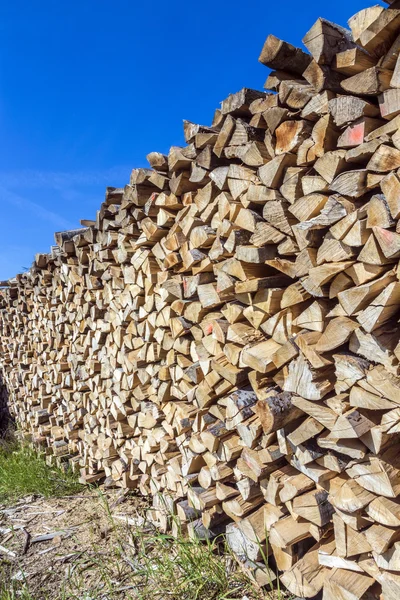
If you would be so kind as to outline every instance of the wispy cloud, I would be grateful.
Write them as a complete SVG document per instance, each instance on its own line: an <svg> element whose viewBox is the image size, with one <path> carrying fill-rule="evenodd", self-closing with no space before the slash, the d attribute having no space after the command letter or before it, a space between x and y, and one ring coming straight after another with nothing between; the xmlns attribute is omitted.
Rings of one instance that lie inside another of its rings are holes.
<svg viewBox="0 0 400 600"><path fill-rule="evenodd" d="M59 171L24 170L12 171L0 171L0 186L11 188L21 187L62 189L80 186L84 187L102 184L109 185L121 186L128 182L130 173L129 167L125 166L119 166L104 170L80 171L67 172Z"/></svg>
<svg viewBox="0 0 400 600"><path fill-rule="evenodd" d="M37 203L27 199L12 191L11 191L4 188L0 190L0 199L1 201L17 207L24 210L31 212L35 217L51 223L54 226L61 229L68 229L73 227L73 224L55 212L51 211Z"/></svg>
<svg viewBox="0 0 400 600"><path fill-rule="evenodd" d="M7 247L4 251L0 246L0 281L13 277L18 273L22 272L29 268L34 258L35 251L36 250L28 246L24 246L9 244L7 244Z"/></svg>
<svg viewBox="0 0 400 600"><path fill-rule="evenodd" d="M130 167L119 166L107 170L77 171L53 171L31 170L0 171L0 204L8 224L16 222L27 232L26 241L30 248L14 247L16 237L10 225L0 239L0 280L8 278L31 264L35 251L46 251L53 238L53 231L67 230L77 227L80 218L88 218L99 208L104 196L105 187L110 185L123 186L129 181Z"/></svg>

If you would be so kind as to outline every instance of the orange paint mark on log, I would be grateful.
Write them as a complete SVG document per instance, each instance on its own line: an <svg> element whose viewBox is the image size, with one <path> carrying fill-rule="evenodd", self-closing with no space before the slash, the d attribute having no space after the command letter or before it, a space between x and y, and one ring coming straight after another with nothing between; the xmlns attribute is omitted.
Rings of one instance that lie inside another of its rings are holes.
<svg viewBox="0 0 400 600"><path fill-rule="evenodd" d="M351 144L358 145L363 143L364 139L364 123L360 123L352 127L349 133L349 141Z"/></svg>
<svg viewBox="0 0 400 600"><path fill-rule="evenodd" d="M386 241L391 241L393 238L393 232L390 231L385 229L381 229L380 232L379 232L382 238L386 239Z"/></svg>

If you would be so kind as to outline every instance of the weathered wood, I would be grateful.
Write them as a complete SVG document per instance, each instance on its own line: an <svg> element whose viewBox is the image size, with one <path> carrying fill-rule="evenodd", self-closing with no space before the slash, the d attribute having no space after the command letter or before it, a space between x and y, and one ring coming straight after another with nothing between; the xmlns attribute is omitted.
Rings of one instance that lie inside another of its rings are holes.
<svg viewBox="0 0 400 600"><path fill-rule="evenodd" d="M314 58L319 64L326 65L330 65L338 52L354 48L355 46L350 32L339 26L324 19L319 18L303 39L303 42Z"/></svg>
<svg viewBox="0 0 400 600"><path fill-rule="evenodd" d="M300 75L305 71L311 60L310 56L300 49L295 47L288 43L283 41L272 35L269 35L266 40L260 55L259 61L266 66L274 70L285 70Z"/></svg>
<svg viewBox="0 0 400 600"><path fill-rule="evenodd" d="M378 67L372 67L368 69L360 72L342 81L341 85L344 90L353 94L358 94L368 96L377 96L389 88L392 76L392 71Z"/></svg>

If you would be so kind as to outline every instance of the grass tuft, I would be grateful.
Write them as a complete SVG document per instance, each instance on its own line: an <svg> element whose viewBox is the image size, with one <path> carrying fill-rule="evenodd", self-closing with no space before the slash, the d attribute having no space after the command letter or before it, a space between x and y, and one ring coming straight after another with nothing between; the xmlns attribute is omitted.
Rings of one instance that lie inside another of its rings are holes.
<svg viewBox="0 0 400 600"><path fill-rule="evenodd" d="M38 495L48 498L77 493L82 487L77 481L76 475L69 471L65 473L57 468L47 466L43 456L30 446L22 445L15 441L3 443L0 447L0 503L8 503L29 495Z"/></svg>
<svg viewBox="0 0 400 600"><path fill-rule="evenodd" d="M0 581L0 600L39 600L33 596L25 585L12 583L11 586L8 582ZM2 577L2 573L0 571L0 577ZM44 598L40 600L44 600Z"/></svg>
<svg viewBox="0 0 400 600"><path fill-rule="evenodd" d="M255 587L248 574L240 569L229 548L224 541L223 537L204 542L196 538L192 539L181 533L176 537L145 528L132 528L115 521L109 509L107 501L103 496L101 503L107 514L113 533L114 548L113 555L124 566L125 581L132 585L135 591L131 597L140 600L236 600L246 596L251 600L257 600L268 597ZM108 571L103 562L103 573ZM124 579L120 573L118 578Z"/></svg>
<svg viewBox="0 0 400 600"><path fill-rule="evenodd" d="M167 597L173 600L179 600L183 598L190 600L224 600L236 598L240 592L244 593L249 586L249 582L243 574L230 566L226 556L220 556L221 546L213 542L206 543L182 537L176 539L168 535L156 534L148 537L135 538L138 548L138 552L140 568L136 576L143 576L143 584L142 597L159 599Z"/></svg>

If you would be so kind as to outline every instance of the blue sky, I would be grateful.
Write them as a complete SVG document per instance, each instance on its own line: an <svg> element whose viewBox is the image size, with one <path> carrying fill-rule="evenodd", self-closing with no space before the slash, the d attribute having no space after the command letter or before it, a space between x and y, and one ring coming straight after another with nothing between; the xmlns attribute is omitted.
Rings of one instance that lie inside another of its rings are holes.
<svg viewBox="0 0 400 600"><path fill-rule="evenodd" d="M106 185L124 186L133 167L146 166L146 154L155 150L167 153L170 145L183 145L182 119L209 125L215 109L227 95L244 86L262 90L268 71L257 60L266 36L272 33L296 45L301 45L301 39L320 15L344 26L350 16L367 5L365 0L327 2L288 0L284 2L253 1L248 5L237 0L228 2L177 0L170 2L131 0L72 0L65 2L54 0L16 0L1 3L0 44L0 280L11 277L30 265L36 252L47 252L53 241L53 232L78 226L81 218L93 218L102 201Z"/></svg>

